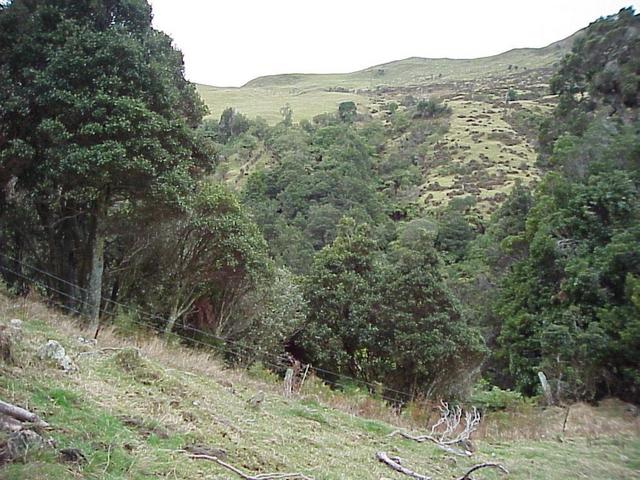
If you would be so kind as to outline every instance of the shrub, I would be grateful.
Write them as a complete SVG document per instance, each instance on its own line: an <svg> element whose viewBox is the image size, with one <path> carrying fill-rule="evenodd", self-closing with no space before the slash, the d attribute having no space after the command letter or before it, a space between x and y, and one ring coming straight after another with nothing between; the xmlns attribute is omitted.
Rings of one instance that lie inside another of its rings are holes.
<svg viewBox="0 0 640 480"><path fill-rule="evenodd" d="M470 402L475 406L484 411L494 411L510 409L526 403L524 398L521 393L508 390L504 390L496 386L491 386L486 382L480 382L476 387L470 397Z"/></svg>

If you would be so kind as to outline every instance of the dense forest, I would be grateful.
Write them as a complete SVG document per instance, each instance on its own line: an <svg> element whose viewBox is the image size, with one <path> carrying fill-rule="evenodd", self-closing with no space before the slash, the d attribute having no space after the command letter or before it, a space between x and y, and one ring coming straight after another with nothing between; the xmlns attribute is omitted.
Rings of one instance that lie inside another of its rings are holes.
<svg viewBox="0 0 640 480"><path fill-rule="evenodd" d="M174 331L195 348L205 342L218 349L229 362L251 364L287 354L326 371L327 380L340 373L382 388L390 398L401 391L429 398L467 398L473 390L513 390L529 397L541 394L538 372L545 372L556 400L595 400L612 395L639 403L640 399L640 17L630 8L592 23L579 36L550 81L555 107L532 124L542 177L534 186L518 182L490 215L479 216L474 195L457 198L435 209L416 202L414 193L432 162L430 147L448 130L452 111L442 99L406 96L401 103L386 103L384 118L364 113L352 102L342 102L337 110L294 124L290 107L283 106L279 124L246 117L231 106L213 120L192 85L185 80L182 54L173 48L169 37L151 28L151 9L145 1L14 1L0 3L0 255L0 271L6 286L19 296L36 291L81 316L94 327L123 320L170 335ZM269 158L269 163L243 172L233 185L221 180L231 160L259 157ZM250 345L251 349L228 349L227 345Z"/></svg>

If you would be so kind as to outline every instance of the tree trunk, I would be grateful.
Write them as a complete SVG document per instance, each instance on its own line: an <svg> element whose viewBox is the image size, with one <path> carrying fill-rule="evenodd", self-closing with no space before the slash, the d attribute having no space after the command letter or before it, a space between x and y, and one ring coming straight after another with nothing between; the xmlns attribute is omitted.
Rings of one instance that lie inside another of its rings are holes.
<svg viewBox="0 0 640 480"><path fill-rule="evenodd" d="M167 336L171 334L174 326L177 320L181 315L183 311L180 310L179 303L179 299L176 299L171 311L170 315L165 326L164 335Z"/></svg>
<svg viewBox="0 0 640 480"><path fill-rule="evenodd" d="M164 330L164 335L167 336L171 334L176 321L177 321L178 316L176 312L174 310L170 316L167 321L167 323Z"/></svg>
<svg viewBox="0 0 640 480"><path fill-rule="evenodd" d="M95 214L92 222L89 247L90 261L89 275L87 287L86 301L84 307L84 313L89 321L89 326L91 330L97 330L99 325L99 321L102 291L102 280L104 268L104 257L105 235L103 229L103 225L105 216L104 203L101 201L97 201Z"/></svg>

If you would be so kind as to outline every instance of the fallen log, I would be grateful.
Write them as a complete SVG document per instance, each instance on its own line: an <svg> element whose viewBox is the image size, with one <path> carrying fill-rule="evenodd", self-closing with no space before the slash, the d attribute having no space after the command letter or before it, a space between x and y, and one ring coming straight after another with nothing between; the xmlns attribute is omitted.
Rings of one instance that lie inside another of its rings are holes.
<svg viewBox="0 0 640 480"><path fill-rule="evenodd" d="M386 453L382 452L377 452L376 456L379 461L385 464L394 470L417 480L432 480L431 477L420 474L413 471L405 467L400 464L400 459L396 457L390 458Z"/></svg>
<svg viewBox="0 0 640 480"><path fill-rule="evenodd" d="M0 400L0 413L13 418L19 421L23 422L27 422L31 424L36 427L45 428L49 427L49 424L40 419L37 415L22 408Z"/></svg>

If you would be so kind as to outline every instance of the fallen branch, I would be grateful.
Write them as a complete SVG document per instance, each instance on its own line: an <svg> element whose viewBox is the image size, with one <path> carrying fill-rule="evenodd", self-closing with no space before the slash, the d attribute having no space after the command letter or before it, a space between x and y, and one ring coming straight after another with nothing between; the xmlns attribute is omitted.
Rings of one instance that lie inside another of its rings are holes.
<svg viewBox="0 0 640 480"><path fill-rule="evenodd" d="M499 470L505 474L509 473L505 467L500 464L487 462L488 463L484 463L476 465L466 472L463 476L458 478L457 480L472 480L471 473L483 468L495 468Z"/></svg>
<svg viewBox="0 0 640 480"><path fill-rule="evenodd" d="M472 452L468 450L456 449L450 446L451 444L450 442L446 442L442 443L437 438L427 435L414 436L406 432L398 430L391 433L388 437L399 435L407 439L421 443L426 441L430 441L434 443L437 447L449 453L460 456L468 457L472 455Z"/></svg>
<svg viewBox="0 0 640 480"><path fill-rule="evenodd" d="M398 430L393 432L389 436L399 435L407 439L421 443L426 441L430 441L434 443L441 449L451 454L468 457L472 455L472 447L470 443L470 437L477 429L481 420L480 412L474 407L471 411L464 412L460 406L450 407L447 402L442 402L439 407L440 413L440 418L431 428L430 432L427 434L415 436L403 431ZM459 446L464 447L461 449L452 446Z"/></svg>
<svg viewBox="0 0 640 480"><path fill-rule="evenodd" d="M302 480L314 480L300 473L269 473L253 475L248 475L232 465L225 462L214 456L199 454L188 454L189 458L206 460L214 462L223 467L231 471L246 480L282 480L286 479L293 480L297 479Z"/></svg>
<svg viewBox="0 0 640 480"><path fill-rule="evenodd" d="M37 415L22 408L0 400L0 413L13 418L21 422L27 422L31 424L36 427L44 428L49 427L49 424L40 419Z"/></svg>
<svg viewBox="0 0 640 480"><path fill-rule="evenodd" d="M390 458L386 453L382 452L377 452L376 456L379 461L385 464L394 470L417 480L432 480L431 477L419 474L405 467L400 464L400 459L396 457Z"/></svg>

